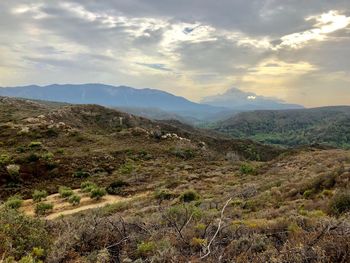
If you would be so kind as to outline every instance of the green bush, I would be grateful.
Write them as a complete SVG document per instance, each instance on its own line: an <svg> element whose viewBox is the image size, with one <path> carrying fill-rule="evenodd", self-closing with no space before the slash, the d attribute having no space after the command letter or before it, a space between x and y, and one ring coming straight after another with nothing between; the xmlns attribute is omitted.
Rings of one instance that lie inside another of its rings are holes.
<svg viewBox="0 0 350 263"><path fill-rule="evenodd" d="M129 184L125 182L122 180L118 180L113 182L107 187L107 193L113 195L117 195L122 194L122 188L129 185Z"/></svg>
<svg viewBox="0 0 350 263"><path fill-rule="evenodd" d="M123 174L131 174L135 169L134 165L132 164L134 163L128 162L125 163L119 167L119 172Z"/></svg>
<svg viewBox="0 0 350 263"><path fill-rule="evenodd" d="M243 174L254 174L255 172L255 168L251 165L247 163L245 163L241 165L239 170L241 170L239 171Z"/></svg>
<svg viewBox="0 0 350 263"><path fill-rule="evenodd" d="M34 190L33 194L32 195L33 201L35 202L39 202L46 198L48 195L47 191L43 190Z"/></svg>
<svg viewBox="0 0 350 263"><path fill-rule="evenodd" d="M180 199L183 202L190 202L195 201L200 199L200 197L198 193L196 191L192 190L188 190L181 194Z"/></svg>
<svg viewBox="0 0 350 263"><path fill-rule="evenodd" d="M305 197L303 198L307 198L311 197L312 194L314 194L314 190L312 189L311 189L304 191L303 195Z"/></svg>
<svg viewBox="0 0 350 263"><path fill-rule="evenodd" d="M8 173L13 181L17 181L19 180L20 172L20 166L15 164L11 164L6 167Z"/></svg>
<svg viewBox="0 0 350 263"><path fill-rule="evenodd" d="M175 156L182 159L187 160L191 159L195 157L195 151L194 153L193 149L187 148L188 149L178 148L172 148L171 151Z"/></svg>
<svg viewBox="0 0 350 263"><path fill-rule="evenodd" d="M44 154L43 153L42 158L47 161L51 161L54 157L54 154L50 152L48 152Z"/></svg>
<svg viewBox="0 0 350 263"><path fill-rule="evenodd" d="M62 156L65 152L64 149L60 148L61 149L57 149L56 152L58 154L62 154Z"/></svg>
<svg viewBox="0 0 350 263"><path fill-rule="evenodd" d="M38 148L42 147L42 143L37 141L34 141L30 143L29 146L31 148Z"/></svg>
<svg viewBox="0 0 350 263"><path fill-rule="evenodd" d="M35 214L38 215L44 215L50 212L53 208L53 204L49 203L38 203L35 208Z"/></svg>
<svg viewBox="0 0 350 263"><path fill-rule="evenodd" d="M74 192L73 191L71 188L63 186L59 187L59 194L61 198L67 198L73 195Z"/></svg>
<svg viewBox="0 0 350 263"><path fill-rule="evenodd" d="M13 256L16 261L27 255L33 252L35 248L40 248L46 251L50 245L50 240L48 232L45 229L44 225L42 221L38 219L29 217L18 211L13 209L2 208L0 211L0 253L6 251L6 256L8 257Z"/></svg>
<svg viewBox="0 0 350 263"><path fill-rule="evenodd" d="M8 165L6 164L10 163L11 159L7 154L1 154L0 157L0 165Z"/></svg>
<svg viewBox="0 0 350 263"><path fill-rule="evenodd" d="M82 182L80 186L82 192L87 193L91 192L92 190L93 189L97 187L98 186L94 183L89 181L84 181L86 182Z"/></svg>
<svg viewBox="0 0 350 263"><path fill-rule="evenodd" d="M182 205L178 205L172 206L166 210L162 216L166 219L166 221L174 225L182 226L186 224L190 218L195 222L199 222L203 217L203 215L204 215L202 210L196 206L192 204L180 204Z"/></svg>
<svg viewBox="0 0 350 263"><path fill-rule="evenodd" d="M345 213L350 211L350 192L349 190L345 192L340 192L335 195L330 201L329 206L331 213L338 215Z"/></svg>
<svg viewBox="0 0 350 263"><path fill-rule="evenodd" d="M102 197L106 195L106 190L103 188L97 187L99 188L96 188L92 189L91 193L90 194L90 198L93 199L98 200L102 198Z"/></svg>
<svg viewBox="0 0 350 263"><path fill-rule="evenodd" d="M156 248L156 244L152 241L147 241L149 242L141 242L141 243L137 245L137 252L138 256L142 257L146 257L152 255Z"/></svg>
<svg viewBox="0 0 350 263"><path fill-rule="evenodd" d="M81 197L77 195L73 195L68 198L68 202L75 206L75 205L79 205L80 203Z"/></svg>
<svg viewBox="0 0 350 263"><path fill-rule="evenodd" d="M5 203L5 206L12 209L17 209L21 207L23 203L22 197L18 195L14 195L14 196L9 197Z"/></svg>
<svg viewBox="0 0 350 263"><path fill-rule="evenodd" d="M168 189L159 189L155 191L154 196L157 199L161 202L162 201L167 200L171 200L174 196L173 192L172 194Z"/></svg>
<svg viewBox="0 0 350 263"><path fill-rule="evenodd" d="M91 174L89 172L81 170L77 170L79 171L74 172L73 177L76 178L86 178L91 176Z"/></svg>

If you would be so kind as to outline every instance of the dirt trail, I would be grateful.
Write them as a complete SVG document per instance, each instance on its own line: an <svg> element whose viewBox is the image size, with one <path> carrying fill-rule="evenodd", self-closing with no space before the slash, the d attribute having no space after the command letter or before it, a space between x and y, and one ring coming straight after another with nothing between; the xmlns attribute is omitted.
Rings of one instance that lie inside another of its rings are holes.
<svg viewBox="0 0 350 263"><path fill-rule="evenodd" d="M51 220L55 219L61 216L68 215L80 212L85 210L103 207L108 204L112 204L117 203L123 201L128 201L140 197L146 196L148 193L143 193L136 195L128 197L123 197L111 195L106 195L101 199L97 201L91 199L88 195L81 193L79 189L73 191L81 197L80 205L74 206L65 200L59 197L59 194L55 194L51 195L46 198L45 202L50 203L54 205L53 211L44 218ZM25 200L21 209L24 213L31 216L35 216L35 207L36 203L34 203L32 199L27 199L29 200Z"/></svg>

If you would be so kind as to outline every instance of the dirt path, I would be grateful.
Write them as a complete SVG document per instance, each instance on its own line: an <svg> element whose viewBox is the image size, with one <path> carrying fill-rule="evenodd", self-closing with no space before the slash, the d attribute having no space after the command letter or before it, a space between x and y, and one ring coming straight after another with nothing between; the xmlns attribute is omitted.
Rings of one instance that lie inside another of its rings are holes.
<svg viewBox="0 0 350 263"><path fill-rule="evenodd" d="M91 199L88 195L81 193L79 189L74 190L75 194L81 196L81 200L79 205L74 206L65 200L59 197L59 194L55 194L51 195L46 198L45 202L50 203L54 205L53 211L44 218L51 220L55 219L61 216L68 215L80 212L85 210L103 207L108 204L112 204L117 203L123 201L129 201L136 198L142 197L147 195L147 193L144 193L128 197L123 197L111 195L106 195L101 199L97 201ZM36 203L34 203L32 199L27 199L29 200L25 200L21 209L24 213L31 216L35 216L35 209Z"/></svg>

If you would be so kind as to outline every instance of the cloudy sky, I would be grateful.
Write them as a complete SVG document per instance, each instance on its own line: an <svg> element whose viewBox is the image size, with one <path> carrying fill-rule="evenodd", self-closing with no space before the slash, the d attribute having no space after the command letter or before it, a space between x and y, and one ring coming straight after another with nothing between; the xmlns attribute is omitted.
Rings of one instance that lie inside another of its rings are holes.
<svg viewBox="0 0 350 263"><path fill-rule="evenodd" d="M298 103L308 106L350 104L350 0L344 0L210 0L62 0L58 1L48 0L0 0L0 86L36 84L99 82L109 84L157 88L198 101L207 96L222 93L231 87L235 87L264 96L273 96L291 103Z"/></svg>

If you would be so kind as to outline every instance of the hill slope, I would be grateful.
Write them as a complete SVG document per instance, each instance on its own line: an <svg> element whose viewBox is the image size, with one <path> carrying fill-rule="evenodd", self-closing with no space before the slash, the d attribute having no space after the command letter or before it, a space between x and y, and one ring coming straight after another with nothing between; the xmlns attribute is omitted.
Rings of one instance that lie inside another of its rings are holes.
<svg viewBox="0 0 350 263"><path fill-rule="evenodd" d="M0 257L6 262L18 261L25 262L152 262L216 262L277 262L323 262L349 262L350 160L350 152L342 150L323 150L312 148L291 151L263 145L247 140L230 139L215 132L197 129L177 121L153 121L115 110L95 105L76 105L0 97L0 200L6 200L10 195L19 194L25 199L22 204L19 196L13 196L0 206ZM46 190L49 195L38 201L38 190ZM102 195L105 189L109 195ZM37 200L28 199L33 195Z"/></svg>
<svg viewBox="0 0 350 263"><path fill-rule="evenodd" d="M249 138L260 142L285 146L292 146L312 144L324 144L333 146L346 148L350 147L350 106L340 106L338 107L327 107L310 109L271 111L257 111L241 113L214 125L213 129L239 138Z"/></svg>
<svg viewBox="0 0 350 263"><path fill-rule="evenodd" d="M245 159L269 160L284 152L277 148L266 146L247 140L235 140L220 136L214 132L209 132L191 127L175 121L169 122L153 121L126 113L96 105L76 105L44 102L0 97L0 136L1 144L0 187L0 197L16 191L22 191L26 193L27 185L18 184L19 188L2 188L11 177L4 168L8 163L17 162L22 164L19 181L39 183L49 189L51 185L67 179L70 183L79 182L70 176L78 169L84 169L91 170L103 167L108 173L112 173L116 166L128 159L128 152L136 154L140 153L149 155L156 159L197 159L203 162L212 155L222 159L227 153L234 153ZM49 153L55 155L56 151L58 155L60 166L52 168L49 161L42 157ZM107 160L98 163L94 162L94 158ZM55 181L50 177L54 175ZM34 162L29 161L34 158ZM34 175L33 171L38 171Z"/></svg>

